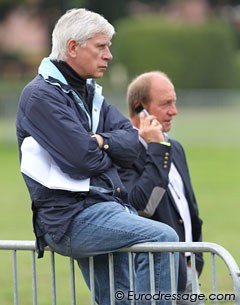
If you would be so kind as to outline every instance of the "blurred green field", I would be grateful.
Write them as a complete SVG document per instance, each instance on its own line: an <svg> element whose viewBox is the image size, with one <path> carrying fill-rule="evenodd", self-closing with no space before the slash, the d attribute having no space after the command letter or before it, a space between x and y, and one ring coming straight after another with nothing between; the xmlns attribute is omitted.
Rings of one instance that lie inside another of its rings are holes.
<svg viewBox="0 0 240 305"><path fill-rule="evenodd" d="M203 237L204 241L216 243L224 247L232 254L236 261L240 266L240 242L239 238L240 226L239 216L240 206L240 190L239 186L240 178L240 138L239 134L240 126L239 114L240 107L228 108L202 108L180 109L171 135L180 140L185 147L192 179L199 205L200 213L203 220ZM0 165L1 205L0 240L33 240L34 236L32 232L30 202L27 190L20 175L16 144L1 144L0 149ZM0 304L7 305L13 305L12 265L10 252L0 251ZM31 281L31 257L30 253L19 256L19 278L22 279L19 284L20 296L19 304L28 305L32 304ZM57 288L59 292L58 305L70 304L69 290L70 282L68 271L69 264L66 258L56 256L57 266ZM49 268L49 254L45 258L37 261L39 290L39 305L51 305ZM225 266L219 261L217 271L219 292L227 292L232 290L231 281L228 277ZM78 270L76 271L78 305L87 305L89 296L85 285ZM201 279L202 291L207 293L210 286L210 259L206 255L206 265Z"/></svg>

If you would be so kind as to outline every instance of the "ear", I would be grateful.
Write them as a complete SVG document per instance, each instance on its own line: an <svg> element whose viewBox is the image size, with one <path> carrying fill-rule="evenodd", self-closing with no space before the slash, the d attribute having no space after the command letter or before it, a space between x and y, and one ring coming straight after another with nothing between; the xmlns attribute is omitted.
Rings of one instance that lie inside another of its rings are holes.
<svg viewBox="0 0 240 305"><path fill-rule="evenodd" d="M68 55L69 57L74 58L77 56L77 48L79 45L75 40L71 39L67 42L67 47Z"/></svg>
<svg viewBox="0 0 240 305"><path fill-rule="evenodd" d="M138 100L135 100L133 104L133 108L135 109L139 107L140 103Z"/></svg>

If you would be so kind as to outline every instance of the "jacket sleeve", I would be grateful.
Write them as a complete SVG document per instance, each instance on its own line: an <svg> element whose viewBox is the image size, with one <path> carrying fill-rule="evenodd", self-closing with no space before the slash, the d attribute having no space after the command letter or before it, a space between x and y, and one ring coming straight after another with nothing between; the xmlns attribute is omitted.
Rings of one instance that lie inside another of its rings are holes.
<svg viewBox="0 0 240 305"><path fill-rule="evenodd" d="M139 214L149 217L153 215L161 199L165 193L168 185L168 177L171 161L171 148L172 147L157 143L149 143L146 152L143 146L140 156L131 167L125 170L123 169L119 169L119 174L129 193L129 202L135 207L137 211L141 211Z"/></svg>
<svg viewBox="0 0 240 305"><path fill-rule="evenodd" d="M37 90L32 89L30 93L24 110L25 114L21 123L24 130L30 135L44 148L49 152L62 171L78 178L89 177L102 173L112 166L112 161L108 154L98 148L96 140L91 137L77 115L76 110L69 106L64 95L60 102L61 95L53 90L51 92L37 88Z"/></svg>
<svg viewBox="0 0 240 305"><path fill-rule="evenodd" d="M140 145L138 138L138 134L137 130L133 128L131 122L119 112L115 106L108 105L108 107L104 121L104 125L103 132L98 133L103 137L104 141L103 145L103 149L108 155L115 164L123 168L130 166L136 159L138 155L139 151Z"/></svg>

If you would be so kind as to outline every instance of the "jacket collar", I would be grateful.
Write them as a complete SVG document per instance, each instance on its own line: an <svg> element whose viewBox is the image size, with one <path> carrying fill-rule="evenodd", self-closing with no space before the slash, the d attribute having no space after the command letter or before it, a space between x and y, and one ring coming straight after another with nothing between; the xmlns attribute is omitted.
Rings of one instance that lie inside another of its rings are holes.
<svg viewBox="0 0 240 305"><path fill-rule="evenodd" d="M68 91L68 93L71 89L63 75L59 70L52 62L49 57L45 58L44 57L38 69L38 73L47 81L54 85L60 85L64 91ZM94 79L90 78L86 80L88 85L90 85L94 87L97 93L101 95L102 93L102 87L96 83Z"/></svg>
<svg viewBox="0 0 240 305"><path fill-rule="evenodd" d="M66 80L62 74L58 69L51 61L49 57L43 59L39 67L38 72L45 80L53 79L57 80L61 83L67 85L68 85Z"/></svg>
<svg viewBox="0 0 240 305"><path fill-rule="evenodd" d="M104 99L102 95L102 87L97 84L94 79L87 79L87 85L94 87L93 104L92 118L93 117L92 123L88 113L84 108L83 103L72 88L68 84L66 80L62 74L58 69L51 61L49 57L43 59L39 67L38 72L44 79L47 83L48 82L53 85L59 86L64 92L73 94L74 98L86 114L88 118L90 127L94 134L96 132L100 117L100 113L102 104Z"/></svg>

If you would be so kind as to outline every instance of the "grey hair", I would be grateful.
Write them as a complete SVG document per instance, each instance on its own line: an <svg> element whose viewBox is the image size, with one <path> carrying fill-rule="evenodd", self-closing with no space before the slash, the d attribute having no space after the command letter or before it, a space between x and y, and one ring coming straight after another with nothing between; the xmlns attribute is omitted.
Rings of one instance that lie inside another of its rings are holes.
<svg viewBox="0 0 240 305"><path fill-rule="evenodd" d="M83 8L73 9L67 11L57 22L52 33L52 50L50 56L51 59L59 61L66 61L67 42L71 39L76 40L80 45L84 45L86 41L94 36L99 33L105 34L111 40L113 35L115 34L115 29L104 17L97 13L88 10Z"/></svg>

